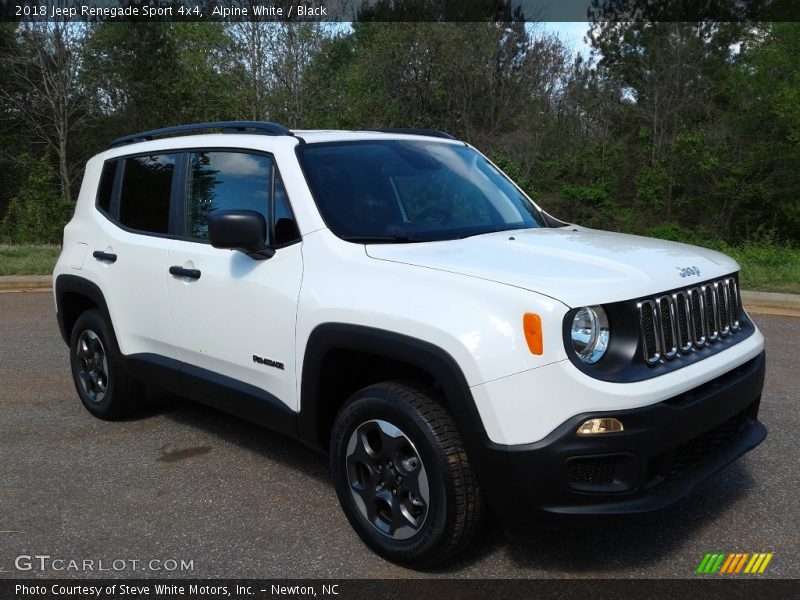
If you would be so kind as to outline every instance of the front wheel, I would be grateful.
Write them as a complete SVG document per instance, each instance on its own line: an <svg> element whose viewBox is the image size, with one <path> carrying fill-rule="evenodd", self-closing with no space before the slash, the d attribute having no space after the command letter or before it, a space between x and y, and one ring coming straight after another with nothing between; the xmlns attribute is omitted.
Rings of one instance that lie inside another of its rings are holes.
<svg viewBox="0 0 800 600"><path fill-rule="evenodd" d="M458 433L449 415L431 391L407 383L382 383L360 390L342 408L334 425L331 442L331 468L339 500L349 521L363 541L380 555L394 562L418 568L430 567L455 555L468 545L479 528L483 511L482 497Z"/></svg>

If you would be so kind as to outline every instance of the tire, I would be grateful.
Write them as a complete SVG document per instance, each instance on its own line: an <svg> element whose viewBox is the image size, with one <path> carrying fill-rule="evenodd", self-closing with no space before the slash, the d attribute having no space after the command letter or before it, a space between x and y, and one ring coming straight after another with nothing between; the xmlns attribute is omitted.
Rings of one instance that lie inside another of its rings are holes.
<svg viewBox="0 0 800 600"><path fill-rule="evenodd" d="M90 310L81 314L72 329L70 343L70 359L74 384L84 406L92 415L105 420L115 420L123 418L134 412L145 389L127 373L122 365L121 356L109 326L98 310Z"/></svg>
<svg viewBox="0 0 800 600"><path fill-rule="evenodd" d="M349 399L337 415L331 436L330 461L336 491L344 512L355 531L370 548L390 561L414 568L427 568L447 560L467 547L479 529L483 515L483 499L461 440L450 416L432 391L409 383L389 382L364 388Z"/></svg>

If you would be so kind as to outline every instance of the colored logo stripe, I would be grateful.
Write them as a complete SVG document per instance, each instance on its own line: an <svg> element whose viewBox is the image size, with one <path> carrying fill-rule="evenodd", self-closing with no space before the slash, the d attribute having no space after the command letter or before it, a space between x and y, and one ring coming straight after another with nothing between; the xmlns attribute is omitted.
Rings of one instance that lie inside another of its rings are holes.
<svg viewBox="0 0 800 600"><path fill-rule="evenodd" d="M733 562L739 558L737 554L729 554L722 566L720 573L730 573L730 567Z"/></svg>
<svg viewBox="0 0 800 600"><path fill-rule="evenodd" d="M708 574L717 572L726 556L724 552L718 554L706 554L703 560L697 570L697 573L703 573Z"/></svg>
<svg viewBox="0 0 800 600"><path fill-rule="evenodd" d="M754 554L750 561L744 569L744 573L759 574L764 572L773 555L772 553L767 554L763 553L758 554Z"/></svg>
<svg viewBox="0 0 800 600"><path fill-rule="evenodd" d="M767 566L773 558L774 553L733 553L729 554L723 553L706 553L696 571L699 574L736 574L740 573L751 574L761 574L765 572Z"/></svg>
<svg viewBox="0 0 800 600"><path fill-rule="evenodd" d="M749 556L749 553L737 553L729 555L729 558L723 566L721 573L731 574L740 572Z"/></svg>
<svg viewBox="0 0 800 600"><path fill-rule="evenodd" d="M696 571L696 573L705 573L705 569L710 559L711 555L707 553L701 562Z"/></svg>

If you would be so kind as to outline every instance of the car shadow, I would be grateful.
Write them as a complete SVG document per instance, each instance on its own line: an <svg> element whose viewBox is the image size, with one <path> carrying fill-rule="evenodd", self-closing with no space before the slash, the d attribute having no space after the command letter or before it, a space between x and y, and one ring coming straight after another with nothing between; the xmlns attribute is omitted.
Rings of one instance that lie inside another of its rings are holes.
<svg viewBox="0 0 800 600"><path fill-rule="evenodd" d="M301 469L304 474L312 476L321 483L332 485L329 476L327 456L289 437L207 406L172 394L148 390L144 399L142 409L132 418L137 420L163 416L181 425L199 429L228 443L248 451L281 463L290 469Z"/></svg>

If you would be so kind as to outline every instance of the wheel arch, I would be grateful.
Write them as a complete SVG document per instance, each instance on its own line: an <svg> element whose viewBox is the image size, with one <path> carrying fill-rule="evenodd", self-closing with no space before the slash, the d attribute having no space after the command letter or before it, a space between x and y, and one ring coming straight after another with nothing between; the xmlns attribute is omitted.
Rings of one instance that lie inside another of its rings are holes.
<svg viewBox="0 0 800 600"><path fill-rule="evenodd" d="M85 278L76 275L62 274L57 277L55 283L55 294L57 318L61 335L65 343L69 346L72 329L75 323L82 313L87 310L96 309L100 311L109 328L113 343L119 348L107 304L104 295L98 286Z"/></svg>
<svg viewBox="0 0 800 600"><path fill-rule="evenodd" d="M364 326L341 323L326 323L317 326L309 336L303 362L298 433L303 442L327 452L332 424L339 409L350 395L368 385L389 379L413 379L434 387L440 394L466 445L477 436L486 437L485 431L466 379L456 360L445 350L429 342L395 332ZM354 380L347 378L354 371L361 371L362 376L356 376Z"/></svg>

